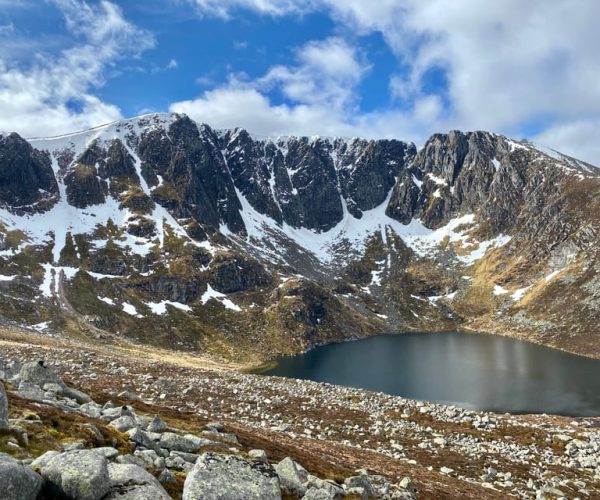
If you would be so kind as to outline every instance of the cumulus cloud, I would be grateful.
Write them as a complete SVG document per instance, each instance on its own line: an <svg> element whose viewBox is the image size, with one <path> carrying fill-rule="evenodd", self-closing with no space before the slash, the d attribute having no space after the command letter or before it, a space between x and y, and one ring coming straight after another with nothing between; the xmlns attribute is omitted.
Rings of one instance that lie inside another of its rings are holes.
<svg viewBox="0 0 600 500"><path fill-rule="evenodd" d="M561 142L557 146L578 151L588 160L600 163L594 144L598 141L590 131L600 118L600 56L600 32L595 25L600 15L600 3L593 0L582 0L576 3L566 0L546 0L487 2L476 0L379 0L375 2L360 0L190 0L202 14L229 17L246 8L270 16L298 15L317 10L327 11L337 23L360 34L379 32L409 71L393 76L390 82L390 94L403 103L410 103L420 117L432 116L431 131L438 125L469 129L487 129L520 135L528 123L544 121L553 124L540 137ZM426 77L431 70L444 72L447 83L443 96L429 97L424 93ZM439 122L441 97L447 100L446 120Z"/></svg>
<svg viewBox="0 0 600 500"><path fill-rule="evenodd" d="M135 55L155 44L153 37L126 20L118 6L108 1L101 1L96 7L76 0L49 0L63 13L66 27L76 40L74 45L64 49L57 55L36 54L29 64L13 64L9 61L0 60L0 129L15 131L27 136L34 136L63 133L121 118L121 112L116 106L103 102L92 91L104 83L103 75L106 68L125 55Z"/></svg>

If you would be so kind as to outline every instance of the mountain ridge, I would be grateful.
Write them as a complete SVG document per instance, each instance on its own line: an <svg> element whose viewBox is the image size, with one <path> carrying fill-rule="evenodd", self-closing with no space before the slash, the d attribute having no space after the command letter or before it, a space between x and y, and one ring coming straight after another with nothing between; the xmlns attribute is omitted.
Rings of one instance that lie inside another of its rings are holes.
<svg viewBox="0 0 600 500"><path fill-rule="evenodd" d="M594 195L600 188L600 176L593 166L538 146L486 132L434 134L421 149L400 140L337 139L298 137L259 139L243 129L217 130L178 114L150 114L59 137L27 140L12 135L0 137L0 186L2 242L0 272L8 300L0 312L7 319L60 331L126 336L139 341L197 349L228 358L267 359L275 354L298 352L315 345L387 331L469 328L507 333L597 357L592 326L597 311L595 253L598 230ZM547 295L568 274L574 300L566 307ZM589 310L577 334L560 334L567 320L565 311L578 314L583 303ZM27 171L21 201L9 197L16 192L10 181ZM35 300L45 305L34 311ZM25 160L27 168L12 159Z"/></svg>

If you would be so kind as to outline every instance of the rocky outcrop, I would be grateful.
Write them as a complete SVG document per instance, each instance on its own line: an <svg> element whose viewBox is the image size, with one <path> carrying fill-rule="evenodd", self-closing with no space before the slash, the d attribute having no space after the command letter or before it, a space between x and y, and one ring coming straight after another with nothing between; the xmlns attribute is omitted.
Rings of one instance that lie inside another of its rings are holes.
<svg viewBox="0 0 600 500"><path fill-rule="evenodd" d="M243 499L252 500L278 500L282 498L278 478L271 466L262 462L251 462L241 457L206 453L197 460L193 468L186 478L182 500L199 500L207 498L239 500Z"/></svg>
<svg viewBox="0 0 600 500"><path fill-rule="evenodd" d="M156 184L159 176L165 181L153 191L154 198L157 202L169 208L177 218L194 218L201 224L205 224L217 228L224 223L232 232L241 232L244 226L239 213L241 206L236 196L235 189L219 148L217 138L212 130L206 126L199 127L187 117L181 116L172 123L167 131L152 130L142 135L137 151L142 162L142 171L147 173L147 179L151 185Z"/></svg>
<svg viewBox="0 0 600 500"><path fill-rule="evenodd" d="M106 182L99 178L96 167L83 164L78 164L68 172L65 178L67 200L69 204L79 208L85 208L89 206L101 204L105 202L108 189Z"/></svg>
<svg viewBox="0 0 600 500"><path fill-rule="evenodd" d="M49 207L58 199L58 185L54 176L49 155L34 148L25 140L17 134L13 133L5 136L0 135L0 206L16 212L32 212Z"/></svg>

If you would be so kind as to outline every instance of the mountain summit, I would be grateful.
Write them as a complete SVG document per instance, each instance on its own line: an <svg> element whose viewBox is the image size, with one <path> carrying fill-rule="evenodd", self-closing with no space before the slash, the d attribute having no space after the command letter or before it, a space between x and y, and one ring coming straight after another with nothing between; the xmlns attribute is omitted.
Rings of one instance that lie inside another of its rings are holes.
<svg viewBox="0 0 600 500"><path fill-rule="evenodd" d="M58 137L25 140L16 134L0 135L0 283L4 297L0 312L5 319L45 332L61 331L101 339L125 337L157 345L203 351L221 357L254 360L305 350L315 345L387 331L435 331L461 327L510 334L585 354L599 355L595 326L600 318L600 292L597 261L600 172L595 167L537 145L486 132L454 132L433 135L420 150L406 141L303 137L258 138L243 129L217 130L178 114L152 114Z"/></svg>

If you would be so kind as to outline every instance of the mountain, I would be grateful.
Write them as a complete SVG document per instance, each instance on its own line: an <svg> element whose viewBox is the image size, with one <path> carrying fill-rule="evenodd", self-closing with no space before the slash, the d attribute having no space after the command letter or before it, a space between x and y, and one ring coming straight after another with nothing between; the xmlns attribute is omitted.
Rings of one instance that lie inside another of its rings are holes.
<svg viewBox="0 0 600 500"><path fill-rule="evenodd" d="M277 355L299 352L319 344L385 332L408 331L439 331L460 328L511 335L596 357L600 355L596 324L600 319L600 283L598 257L600 171L593 166L532 143L485 132L434 134L421 149L400 140L375 140L314 137L256 137L242 129L217 130L179 114L152 114L58 137L26 140L14 133L0 135L0 314L5 322L15 322L48 334L66 334L99 342L125 339L179 349L196 350L227 359L262 361Z"/></svg>

